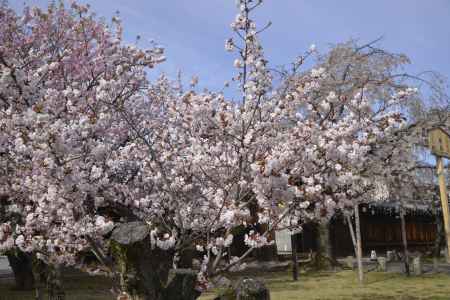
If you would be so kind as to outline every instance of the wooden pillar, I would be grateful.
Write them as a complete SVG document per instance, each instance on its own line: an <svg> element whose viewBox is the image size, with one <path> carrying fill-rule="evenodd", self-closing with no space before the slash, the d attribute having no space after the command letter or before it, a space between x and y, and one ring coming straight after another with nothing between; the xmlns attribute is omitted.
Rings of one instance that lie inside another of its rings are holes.
<svg viewBox="0 0 450 300"><path fill-rule="evenodd" d="M444 164L442 156L436 156L437 173L439 184L441 203L442 207L442 211L444 222L444 226L446 238L447 250L447 262L450 263L450 233L449 214L449 210L447 192L445 177L444 172Z"/></svg>

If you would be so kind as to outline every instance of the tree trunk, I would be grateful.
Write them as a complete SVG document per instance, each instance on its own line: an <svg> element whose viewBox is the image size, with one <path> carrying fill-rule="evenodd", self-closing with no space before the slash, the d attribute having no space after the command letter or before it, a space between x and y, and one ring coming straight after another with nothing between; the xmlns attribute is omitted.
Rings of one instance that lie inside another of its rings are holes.
<svg viewBox="0 0 450 300"><path fill-rule="evenodd" d="M146 239L140 242L129 245L121 245L116 242L112 242L112 252L117 269L120 274L119 285L119 289L130 297L122 299L133 300L195 300L201 295L195 288L197 278L195 274L176 274L169 279L169 271L172 267L173 252L156 249L150 249L150 240Z"/></svg>
<svg viewBox="0 0 450 300"><path fill-rule="evenodd" d="M359 209L359 205L355 203L354 210L355 217L356 237L356 251L358 270L358 279L361 284L363 283L364 277L362 259L362 251L361 230L360 218Z"/></svg>
<svg viewBox="0 0 450 300"><path fill-rule="evenodd" d="M32 257L32 272L34 280L35 300L43 300L44 295L44 291L46 287L48 274L47 275L48 270L47 267L44 262L40 260L34 255Z"/></svg>
<svg viewBox="0 0 450 300"><path fill-rule="evenodd" d="M33 289L34 285L34 280L32 272L32 260L30 255L19 250L15 250L7 253L7 257L12 270L14 274L15 284L15 288L19 290L29 290Z"/></svg>
<svg viewBox="0 0 450 300"><path fill-rule="evenodd" d="M156 275L162 271L158 270L168 259L161 253L157 253L152 260L148 253L151 252L149 240L146 248L143 242L137 243L130 245L121 245L112 241L112 252L117 269L119 273L119 289L124 293L128 294L130 298L123 298L129 300L150 300L148 299L163 300L162 296L163 282L167 281L168 273ZM167 262L166 270L171 267ZM161 262L159 267L157 261Z"/></svg>
<svg viewBox="0 0 450 300"><path fill-rule="evenodd" d="M325 256L332 258L332 248L330 238L329 222L327 221L325 222L319 222L318 225L318 252Z"/></svg>
<svg viewBox="0 0 450 300"><path fill-rule="evenodd" d="M164 292L164 300L194 300L198 298L201 293L197 290L195 288L197 277L195 274L176 274L175 276L165 289Z"/></svg>
<svg viewBox="0 0 450 300"><path fill-rule="evenodd" d="M337 263L333 258L332 247L330 239L329 221L321 221L317 223L317 252L314 261L314 267L319 270L329 270L333 268Z"/></svg>
<svg viewBox="0 0 450 300"><path fill-rule="evenodd" d="M49 269L47 281L48 285L49 300L64 300L65 298L65 293L62 284L62 267L61 265L57 265L55 266L51 266L47 269Z"/></svg>
<svg viewBox="0 0 450 300"><path fill-rule="evenodd" d="M404 211L403 207L400 207L400 215L401 225L402 239L404 251L404 260L405 272L408 277L410 274L409 261L409 257L407 244L406 227L404 215Z"/></svg>

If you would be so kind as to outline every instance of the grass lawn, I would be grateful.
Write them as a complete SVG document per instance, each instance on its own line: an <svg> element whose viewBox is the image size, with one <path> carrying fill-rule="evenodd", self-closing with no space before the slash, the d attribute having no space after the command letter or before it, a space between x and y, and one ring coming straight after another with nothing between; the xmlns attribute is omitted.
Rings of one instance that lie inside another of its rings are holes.
<svg viewBox="0 0 450 300"><path fill-rule="evenodd" d="M405 300L417 300L421 299L434 300L450 300L450 276L444 274L424 275L420 277L412 277L408 278L400 274L371 272L366 275L366 283L361 287L357 280L356 275L353 271L342 271L337 273L312 273L307 275L301 274L299 281L294 282L290 274L286 273L278 273L266 274L258 277L264 280L269 287L271 294L271 300L292 300L296 299L303 300L390 300L396 299ZM214 293L207 293L199 299L204 300L210 300L214 298Z"/></svg>
<svg viewBox="0 0 450 300"><path fill-rule="evenodd" d="M406 300L416 300L420 299L435 300L450 300L450 276L444 274L426 275L408 278L400 274L382 273L372 272L366 275L366 282L363 287L358 284L355 273L351 271L344 271L336 273L319 273L301 274L299 281L293 282L289 273L267 273L257 276L265 281L270 288L272 300L319 300L391 300L395 299ZM112 300L108 290L110 286L109 280L101 277L72 276L64 281L68 300ZM0 280L0 300L33 300L33 292L20 292L11 290L11 284ZM208 292L199 299L204 300L212 300L215 296L215 292Z"/></svg>

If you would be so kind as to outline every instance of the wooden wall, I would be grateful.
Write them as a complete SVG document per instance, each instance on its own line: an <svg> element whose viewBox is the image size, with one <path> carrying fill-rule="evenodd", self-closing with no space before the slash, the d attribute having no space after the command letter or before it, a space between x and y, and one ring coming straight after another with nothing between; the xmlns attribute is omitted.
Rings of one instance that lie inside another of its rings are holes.
<svg viewBox="0 0 450 300"><path fill-rule="evenodd" d="M363 251L367 256L371 250L375 250L379 253L383 253L388 250L402 250L402 240L400 219L397 215L381 214L369 211L365 212L361 212L361 231ZM410 251L425 251L430 249L433 245L436 235L436 227L434 219L431 215L423 214L414 214L405 216L408 246ZM332 221L330 236L335 256L342 257L352 255L354 251L348 226L341 218L337 218Z"/></svg>
<svg viewBox="0 0 450 300"><path fill-rule="evenodd" d="M366 249L371 248L369 247L376 248L382 247L387 248L401 248L402 246L401 223L399 218L395 216L388 216L370 215L366 214L363 218L362 223L362 231L363 243ZM433 245L433 243L436 237L436 226L432 217L430 216L418 216L410 215L405 217L406 232L408 244L412 248L425 249Z"/></svg>
<svg viewBox="0 0 450 300"><path fill-rule="evenodd" d="M370 210L362 211L361 212L361 228L363 251L365 255L369 254L371 250L376 250L380 255L384 255L385 251L390 250L402 250L401 230L400 219L395 214L391 215ZM406 215L406 227L408 243L410 251L418 250L423 251L428 250L433 246L436 235L436 227L434 219L431 215L423 214ZM342 217L337 214L330 222L330 241L333 251L334 257L342 257L354 255L354 250L348 226ZM313 223L303 225L303 232L297 235L297 244L298 252L306 253L317 250L317 226ZM235 240L230 253L234 256L242 255L248 248L244 243L244 235L251 229L242 227L238 230L234 230ZM254 252L254 256L264 260L265 255L265 250L270 251L268 256L271 260L275 254L272 249L261 249Z"/></svg>

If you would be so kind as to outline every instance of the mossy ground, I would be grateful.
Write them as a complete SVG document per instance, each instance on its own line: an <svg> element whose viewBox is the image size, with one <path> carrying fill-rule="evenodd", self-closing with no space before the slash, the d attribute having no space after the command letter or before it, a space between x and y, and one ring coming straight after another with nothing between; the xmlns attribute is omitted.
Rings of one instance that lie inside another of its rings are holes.
<svg viewBox="0 0 450 300"><path fill-rule="evenodd" d="M420 277L412 277L408 278L401 274L369 272L366 276L366 282L362 286L357 282L356 275L353 271L343 271L335 273L327 272L300 274L299 281L293 282L289 272L259 274L255 276L265 281L270 288L272 300L354 300L392 300L396 299L403 300L450 300L450 276L445 274L427 274ZM110 280L100 277L90 277L82 275L72 275L64 281L68 300L112 300L109 290L111 285ZM12 283L1 279L0 284L0 300L30 300L34 299L32 291L26 292L20 292L12 290ZM202 296L200 300L212 300L215 296L217 291L211 291Z"/></svg>

